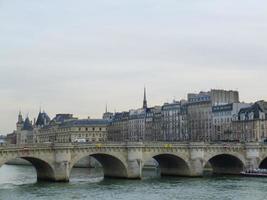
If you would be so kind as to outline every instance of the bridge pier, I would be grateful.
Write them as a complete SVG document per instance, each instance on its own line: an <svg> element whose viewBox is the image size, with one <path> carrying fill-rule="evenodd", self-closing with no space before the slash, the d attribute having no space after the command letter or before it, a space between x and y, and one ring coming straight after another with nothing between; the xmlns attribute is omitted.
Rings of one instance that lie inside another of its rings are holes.
<svg viewBox="0 0 267 200"><path fill-rule="evenodd" d="M70 164L71 159L71 155L70 150L55 150L55 161L53 165L54 171L54 178L50 181L61 182L69 182L71 169Z"/></svg>
<svg viewBox="0 0 267 200"><path fill-rule="evenodd" d="M246 144L246 161L245 168L246 170L250 169L254 169L258 168L260 163L259 162L260 159L259 158L260 153L259 150L259 144L255 143L249 143L251 144Z"/></svg>
<svg viewBox="0 0 267 200"><path fill-rule="evenodd" d="M63 161L59 163L55 163L54 166L54 171L55 175L53 179L51 179L51 181L58 182L69 182L70 176L70 163L67 161Z"/></svg>
<svg viewBox="0 0 267 200"><path fill-rule="evenodd" d="M127 178L130 179L141 179L142 177L142 168L143 164L142 160L143 156L142 147L136 147L136 145L138 146L139 144L132 144L126 149L128 149L127 162ZM132 145L134 146L131 146Z"/></svg>
<svg viewBox="0 0 267 200"><path fill-rule="evenodd" d="M204 166L203 167L204 150L203 148L199 148L199 145L204 145L200 143L201 144L195 143L197 144L190 144L190 163L190 176L193 177L199 177L203 176Z"/></svg>
<svg viewBox="0 0 267 200"><path fill-rule="evenodd" d="M203 163L201 158L194 158L196 159L192 159L190 162L190 175L188 176L195 177L202 177L203 175L203 169L204 171Z"/></svg>

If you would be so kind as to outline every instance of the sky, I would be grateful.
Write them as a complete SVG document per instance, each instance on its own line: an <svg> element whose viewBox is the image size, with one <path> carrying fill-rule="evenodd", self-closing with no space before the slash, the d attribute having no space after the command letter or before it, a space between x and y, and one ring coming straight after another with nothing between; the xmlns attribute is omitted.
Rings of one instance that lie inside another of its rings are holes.
<svg viewBox="0 0 267 200"><path fill-rule="evenodd" d="M158 105L174 100L185 99L189 92L209 91L211 88L239 90L241 101L250 102L263 99L267 100L267 0L136 0L132 1L116 0L0 0L0 133L5 134L14 131L19 110L32 119L38 114L40 108L48 113L51 118L57 113L71 113L80 118L100 118L107 103L109 111L122 111L142 107L142 101L144 84L146 87L149 106Z"/></svg>

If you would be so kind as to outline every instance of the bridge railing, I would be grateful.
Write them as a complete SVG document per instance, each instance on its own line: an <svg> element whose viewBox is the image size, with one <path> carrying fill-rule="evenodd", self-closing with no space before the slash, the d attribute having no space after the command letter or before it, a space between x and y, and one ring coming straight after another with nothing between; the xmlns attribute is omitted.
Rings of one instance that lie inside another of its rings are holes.
<svg viewBox="0 0 267 200"><path fill-rule="evenodd" d="M231 147L249 147L253 146L258 147L267 147L266 143L254 143L256 142L250 143L235 143L229 142L231 143L223 142L182 142L164 141L160 141L162 142L156 141L158 142L101 142L79 143L45 143L23 144L0 144L0 150L11 149L32 149L39 148L37 149L44 148L73 148L94 147L166 147L164 148L180 147L222 147L226 148Z"/></svg>

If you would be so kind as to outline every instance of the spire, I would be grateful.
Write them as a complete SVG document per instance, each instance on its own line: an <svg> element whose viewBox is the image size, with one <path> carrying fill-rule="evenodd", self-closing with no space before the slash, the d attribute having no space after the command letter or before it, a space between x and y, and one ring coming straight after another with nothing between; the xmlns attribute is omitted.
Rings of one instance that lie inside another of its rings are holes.
<svg viewBox="0 0 267 200"><path fill-rule="evenodd" d="M108 111L108 107L106 103L105 113L109 112Z"/></svg>
<svg viewBox="0 0 267 200"><path fill-rule="evenodd" d="M143 109L146 109L147 108L147 104L146 93L146 87L144 87L144 94L143 105Z"/></svg>
<svg viewBox="0 0 267 200"><path fill-rule="evenodd" d="M21 112L22 111L19 111L18 120L19 125L20 124L24 122L23 119Z"/></svg>

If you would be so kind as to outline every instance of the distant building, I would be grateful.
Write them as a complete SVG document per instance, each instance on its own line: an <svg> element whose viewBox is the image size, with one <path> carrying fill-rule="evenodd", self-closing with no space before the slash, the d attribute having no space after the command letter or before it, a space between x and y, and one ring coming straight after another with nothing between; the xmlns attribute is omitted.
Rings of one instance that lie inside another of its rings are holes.
<svg viewBox="0 0 267 200"><path fill-rule="evenodd" d="M113 113L109 112L108 111L107 105L106 108L105 113L104 113L102 118L106 120L112 120L113 116L114 116Z"/></svg>
<svg viewBox="0 0 267 200"><path fill-rule="evenodd" d="M267 102L265 101L259 101L248 107L244 108L241 109L238 114L238 118L234 121L233 122L233 131L236 136L238 140L243 141L249 142L254 141L258 142L267 139Z"/></svg>
<svg viewBox="0 0 267 200"><path fill-rule="evenodd" d="M239 103L239 93L238 91L228 90L213 89L210 91L210 95L212 103L213 106L220 105L222 105L234 103Z"/></svg>
<svg viewBox="0 0 267 200"><path fill-rule="evenodd" d="M108 129L108 141L129 141L128 130L128 124L129 116L129 112L121 112L119 113L115 113L112 119L109 124Z"/></svg>
<svg viewBox="0 0 267 200"><path fill-rule="evenodd" d="M33 125L28 116L26 118L24 122L21 112L19 112L17 126L17 128L15 132L16 136L16 143L19 144L24 144L29 143L32 141L28 141L28 135L32 134L33 130Z"/></svg>
<svg viewBox="0 0 267 200"><path fill-rule="evenodd" d="M115 113L110 124L108 128L108 139L112 141L142 141L146 139L146 119L148 110L147 103L146 94L146 90L144 87L144 95L143 104L142 108L136 109L131 109L129 112Z"/></svg>
<svg viewBox="0 0 267 200"><path fill-rule="evenodd" d="M213 130L214 132L212 140L215 141L235 141L240 139L235 135L233 131L232 122L238 119L238 115L240 110L244 108L246 108L250 106L250 104L244 103L232 103L230 104L221 105L213 106L212 109L212 113L213 125L214 129Z"/></svg>
<svg viewBox="0 0 267 200"><path fill-rule="evenodd" d="M162 122L163 126L162 128L164 139L164 140L169 141L184 141L189 139L189 137L187 131L187 121L186 114L187 114L185 102L181 102L175 101L172 103L165 103L162 107L162 117L163 115Z"/></svg>
<svg viewBox="0 0 267 200"><path fill-rule="evenodd" d="M128 141L143 141L145 138L146 129L145 123L146 125L146 118L148 106L147 107L146 88L144 88L144 93L143 104L142 108L137 109L133 109L129 111L128 126Z"/></svg>
<svg viewBox="0 0 267 200"><path fill-rule="evenodd" d="M145 136L145 130L146 114L147 110L142 108L138 109L129 111L128 128L128 140L131 141L140 141L144 140Z"/></svg>
<svg viewBox="0 0 267 200"><path fill-rule="evenodd" d="M187 120L189 137L191 141L209 141L211 140L212 132L212 111L211 107L212 107L211 101L207 99L208 100L202 100L198 102L189 102L187 105Z"/></svg>
<svg viewBox="0 0 267 200"><path fill-rule="evenodd" d="M74 142L80 139L87 142L119 141L120 142L130 141L134 142L139 141L207 141L261 141L267 139L267 102L263 101L259 101L254 104L240 103L238 91L216 90L213 89L207 92L191 93L188 94L187 100L175 101L171 103L165 103L161 106L148 107L146 92L146 88L144 88L143 106L138 109L132 109L126 112L118 112L114 113L108 112L107 106L102 119L80 119L76 118L71 114L58 114L51 120L49 116L44 112L39 112L37 119L32 122L28 117L24 120L20 112L18 116L17 127L13 134L10 134L7 138L8 143L15 143L19 144L32 143L47 143L54 142L65 143Z"/></svg>
<svg viewBox="0 0 267 200"><path fill-rule="evenodd" d="M7 143L6 142L6 136L2 135L0 135L0 145Z"/></svg>
<svg viewBox="0 0 267 200"><path fill-rule="evenodd" d="M74 142L78 139L83 139L87 142L101 142L107 140L107 128L109 121L102 119L82 119L74 118L72 114L57 114L51 121L48 115L44 112L39 112L37 119L34 124L26 116L25 122L20 112L18 116L17 128L12 135L9 136L10 143L13 142L17 144L36 143L54 143L52 142L65 143ZM16 139L12 139L13 135L14 135Z"/></svg>
<svg viewBox="0 0 267 200"><path fill-rule="evenodd" d="M6 139L6 143L9 144L17 144L17 140L16 142L17 138L16 134L14 131L13 133L7 134Z"/></svg>
<svg viewBox="0 0 267 200"><path fill-rule="evenodd" d="M68 120L57 123L52 121L52 123L40 129L39 129L37 133L35 133L35 143L44 143L51 142L64 143L68 143L77 141L80 139L86 140L84 141L89 142L102 142L107 140L107 128L108 122L107 120L99 119L75 119L71 120Z"/></svg>
<svg viewBox="0 0 267 200"><path fill-rule="evenodd" d="M145 132L143 140L146 141L164 141L163 128L163 122L162 107L160 106L154 106L156 107L149 108L148 107L146 111L145 122Z"/></svg>
<svg viewBox="0 0 267 200"><path fill-rule="evenodd" d="M216 138L213 123L212 106L223 105L234 103L239 103L239 95L237 91L216 90L212 90L207 92L201 92L197 94L191 94L193 93L188 94L187 115L188 131L190 135L190 140L197 141L210 141Z"/></svg>

